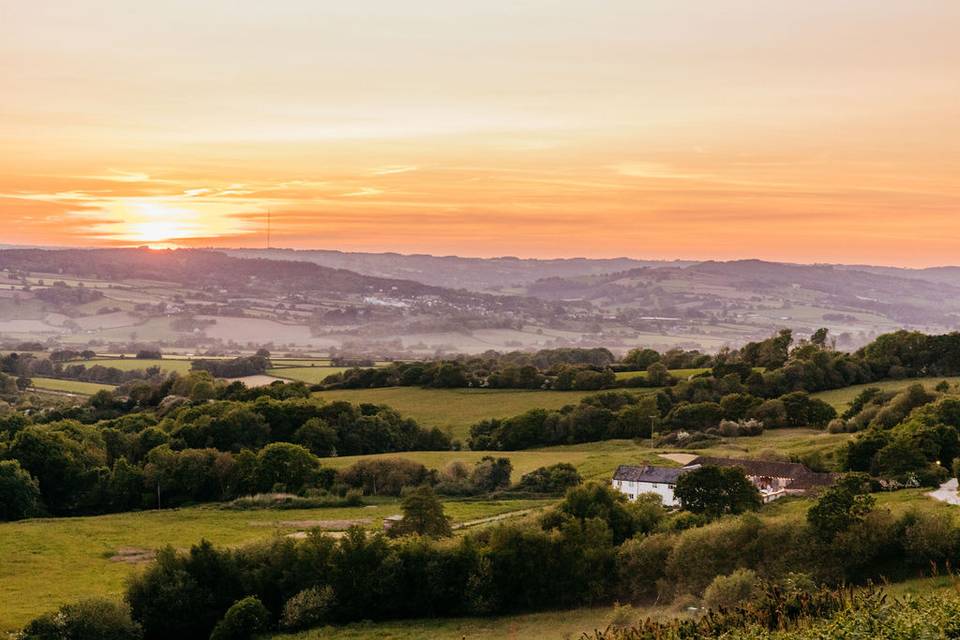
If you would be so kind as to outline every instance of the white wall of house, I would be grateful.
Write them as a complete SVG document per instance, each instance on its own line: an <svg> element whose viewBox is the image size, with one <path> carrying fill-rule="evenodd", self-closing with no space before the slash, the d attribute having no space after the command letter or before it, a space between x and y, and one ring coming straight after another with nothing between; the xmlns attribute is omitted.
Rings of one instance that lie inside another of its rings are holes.
<svg viewBox="0 0 960 640"><path fill-rule="evenodd" d="M662 483L653 483L612 480L613 487L623 493L632 501L636 500L639 495L646 493L653 493L659 495L664 506L678 506L678 502L674 496L674 485Z"/></svg>

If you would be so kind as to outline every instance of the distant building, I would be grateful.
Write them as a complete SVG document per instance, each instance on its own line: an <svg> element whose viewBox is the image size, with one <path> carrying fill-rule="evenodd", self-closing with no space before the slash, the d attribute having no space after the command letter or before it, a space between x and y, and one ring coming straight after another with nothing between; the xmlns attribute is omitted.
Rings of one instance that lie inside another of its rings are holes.
<svg viewBox="0 0 960 640"><path fill-rule="evenodd" d="M646 493L651 493L659 495L663 504L667 506L679 506L674 496L674 489L677 479L684 473L693 469L695 467L663 467L647 465L639 466L620 465L615 472L612 483L615 488L626 495L631 501L636 500L639 495Z"/></svg>
<svg viewBox="0 0 960 640"><path fill-rule="evenodd" d="M835 479L834 474L813 472L802 464L760 460L732 459L700 456L694 459L683 467L634 466L622 465L617 468L612 480L612 485L631 500L635 500L641 493L654 493L660 496L664 506L678 506L678 502L674 496L674 489L678 478L684 473L703 466L739 467L759 491L763 502L767 503L787 495L801 495L832 484Z"/></svg>

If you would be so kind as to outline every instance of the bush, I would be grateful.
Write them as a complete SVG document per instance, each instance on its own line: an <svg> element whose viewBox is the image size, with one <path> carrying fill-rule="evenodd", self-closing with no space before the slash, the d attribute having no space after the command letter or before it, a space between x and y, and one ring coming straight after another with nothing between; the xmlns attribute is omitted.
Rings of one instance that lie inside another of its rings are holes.
<svg viewBox="0 0 960 640"><path fill-rule="evenodd" d="M717 576L710 584L704 592L704 603L712 609L731 608L741 604L750 599L757 592L758 578L756 573L749 569L738 569L731 574L724 576Z"/></svg>
<svg viewBox="0 0 960 640"><path fill-rule="evenodd" d="M17 520L30 517L38 514L40 510L40 490L37 481L13 459L12 461L0 461L0 521L6 521Z"/></svg>
<svg viewBox="0 0 960 640"><path fill-rule="evenodd" d="M307 629L321 625L327 621L334 599L334 593L331 587L327 586L320 588L312 588L299 592L285 603L280 621L280 627L285 630L292 631Z"/></svg>
<svg viewBox="0 0 960 640"><path fill-rule="evenodd" d="M64 606L55 613L46 614L30 622L18 636L19 640L140 640L144 637L141 627L131 619L130 612L127 607L112 601L94 599Z"/></svg>
<svg viewBox="0 0 960 640"><path fill-rule="evenodd" d="M217 624L210 636L210 640L251 640L256 634L268 631L270 624L270 614L258 598L250 596L238 601L228 609L222 620Z"/></svg>
<svg viewBox="0 0 960 640"><path fill-rule="evenodd" d="M554 465L539 468L522 476L518 488L522 490L539 493L562 494L569 488L582 483L582 478L574 466L568 463L559 463Z"/></svg>

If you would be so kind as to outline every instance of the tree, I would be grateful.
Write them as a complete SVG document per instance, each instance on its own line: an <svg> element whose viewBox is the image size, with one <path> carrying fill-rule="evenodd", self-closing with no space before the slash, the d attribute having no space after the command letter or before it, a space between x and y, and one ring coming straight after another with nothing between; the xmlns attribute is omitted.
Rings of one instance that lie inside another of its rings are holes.
<svg viewBox="0 0 960 640"><path fill-rule="evenodd" d="M250 596L239 600L228 609L223 618L216 626L210 636L210 640L250 640L256 635L268 630L270 625L270 613L258 598Z"/></svg>
<svg viewBox="0 0 960 640"><path fill-rule="evenodd" d="M431 487L425 485L406 492L401 503L404 517L390 531L391 535L417 534L434 538L440 538L452 535L450 520L444 513L443 506Z"/></svg>
<svg viewBox="0 0 960 640"><path fill-rule="evenodd" d="M131 620L129 608L107 600L86 600L81 602L63 606L57 612L45 614L29 623L17 637L21 640L140 640L144 637L140 625Z"/></svg>
<svg viewBox="0 0 960 640"><path fill-rule="evenodd" d="M717 517L729 513L736 514L759 508L761 501L760 493L739 467L720 467L708 465L694 469L683 474L678 479L674 491L674 495L684 509L696 513L701 513L711 517Z"/></svg>
<svg viewBox="0 0 960 640"><path fill-rule="evenodd" d="M660 360L661 356L657 351L649 348L637 348L629 351L623 359L623 363L634 367L638 370L644 370L651 365Z"/></svg>
<svg viewBox="0 0 960 640"><path fill-rule="evenodd" d="M36 515L40 512L40 490L37 481L15 460L0 461L0 521L18 520Z"/></svg>
<svg viewBox="0 0 960 640"><path fill-rule="evenodd" d="M574 466L568 463L559 463L554 465L538 468L533 471L522 476L519 485L522 490L540 493L564 493L568 488L581 484L582 478Z"/></svg>
<svg viewBox="0 0 960 640"><path fill-rule="evenodd" d="M655 362L646 368L646 381L649 386L665 386L669 384L671 380L671 376L666 366L659 362Z"/></svg>
<svg viewBox="0 0 960 640"><path fill-rule="evenodd" d="M319 459L303 446L287 443L279 442L265 446L258 454L258 483L261 491L272 491L276 485L282 485L284 491L298 492L310 485L316 480L320 465Z"/></svg>
<svg viewBox="0 0 960 640"><path fill-rule="evenodd" d="M508 457L495 458L485 455L475 466L471 475L471 483L481 491L486 492L494 491L509 486L512 472L512 463Z"/></svg>
<svg viewBox="0 0 960 640"><path fill-rule="evenodd" d="M568 490L566 495L555 511L548 513L544 518L543 523L546 528L561 528L566 520L571 518L581 521L597 518L604 521L612 534L614 544L620 544L642 530L647 521L646 504L639 506L629 503L625 495L605 483L589 483L579 485Z"/></svg>
<svg viewBox="0 0 960 640"><path fill-rule="evenodd" d="M860 522L872 511L876 500L869 493L869 479L865 474L852 473L845 476L833 486L824 490L814 505L810 507L807 513L807 520L817 537L827 542L831 541L840 533Z"/></svg>

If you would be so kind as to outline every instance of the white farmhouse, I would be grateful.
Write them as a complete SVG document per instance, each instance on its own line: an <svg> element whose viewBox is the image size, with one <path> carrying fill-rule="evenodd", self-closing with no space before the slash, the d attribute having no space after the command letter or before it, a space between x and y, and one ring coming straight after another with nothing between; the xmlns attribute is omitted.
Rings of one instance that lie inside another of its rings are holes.
<svg viewBox="0 0 960 640"><path fill-rule="evenodd" d="M644 493L654 493L660 496L664 506L680 506L673 493L678 478L684 473L703 466L739 467L759 491L763 504L788 495L801 495L816 491L833 483L835 479L834 474L813 472L802 464L760 460L750 460L719 458L701 456L691 460L685 467L662 467L647 465L640 466L620 465L613 476L612 486L632 500Z"/></svg>
<svg viewBox="0 0 960 640"><path fill-rule="evenodd" d="M677 479L684 473L696 467L662 467L647 465L640 466L620 465L615 472L612 482L613 487L628 497L631 501L636 500L639 495L646 493L652 493L658 495L665 506L677 506L678 502L674 496L674 489Z"/></svg>

